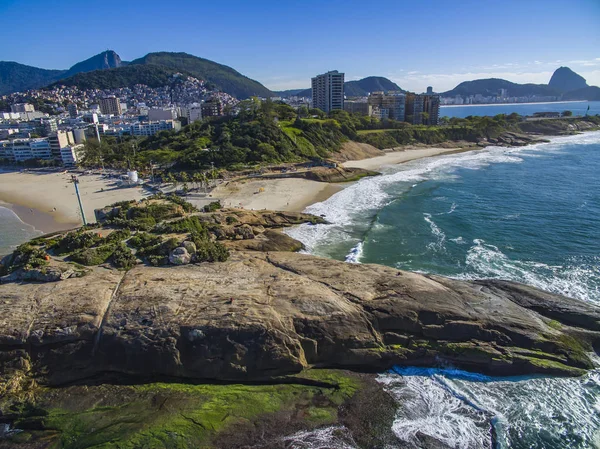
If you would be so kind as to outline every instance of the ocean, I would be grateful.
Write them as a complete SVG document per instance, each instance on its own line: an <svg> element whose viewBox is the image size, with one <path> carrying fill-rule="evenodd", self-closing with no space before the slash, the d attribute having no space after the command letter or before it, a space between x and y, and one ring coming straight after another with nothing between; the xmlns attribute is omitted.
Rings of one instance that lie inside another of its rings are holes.
<svg viewBox="0 0 600 449"><path fill-rule="evenodd" d="M521 115L532 115L536 112L562 112L569 109L575 115L584 115L587 113L590 115L600 114L600 101L572 101L570 102L523 103L513 104L473 105L449 105L440 107L440 116L454 117L463 118L469 116L494 116L498 114L510 114L515 112Z"/></svg>
<svg viewBox="0 0 600 449"><path fill-rule="evenodd" d="M0 256L8 254L14 250L16 246L22 243L42 234L32 226L23 222L12 210L4 206L0 206Z"/></svg>
<svg viewBox="0 0 600 449"><path fill-rule="evenodd" d="M516 148L490 147L480 150L419 160L384 168L382 176L363 179L322 202L308 207L307 212L325 216L331 225L304 225L287 232L303 242L310 253L354 263L377 263L417 272L434 273L461 279L499 278L522 282L549 291L600 304L600 131L580 135L552 138L551 142ZM399 409L393 429L404 447L420 447L420 435L427 435L452 448L490 448L491 422L497 441L496 448L600 448L600 370L577 379L531 378L492 378L457 370L401 368L380 375L380 381L398 402ZM346 441L338 447L349 447Z"/></svg>

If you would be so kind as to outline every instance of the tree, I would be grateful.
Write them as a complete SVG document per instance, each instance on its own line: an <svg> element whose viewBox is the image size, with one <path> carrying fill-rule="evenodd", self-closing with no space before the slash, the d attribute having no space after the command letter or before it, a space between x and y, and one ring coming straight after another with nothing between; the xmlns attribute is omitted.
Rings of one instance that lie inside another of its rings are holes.
<svg viewBox="0 0 600 449"><path fill-rule="evenodd" d="M562 112L562 116L565 117L571 117L573 115L572 111L568 110L566 110Z"/></svg>

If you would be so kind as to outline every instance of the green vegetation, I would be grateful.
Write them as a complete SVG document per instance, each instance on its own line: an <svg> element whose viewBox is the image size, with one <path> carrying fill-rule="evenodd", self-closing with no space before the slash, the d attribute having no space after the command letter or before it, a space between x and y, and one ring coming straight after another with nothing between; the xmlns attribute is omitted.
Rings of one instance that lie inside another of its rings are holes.
<svg viewBox="0 0 600 449"><path fill-rule="evenodd" d="M75 262L87 266L93 266L102 264L108 261L115 251L118 246L114 244L106 244L95 247L79 250L70 255L70 259Z"/></svg>
<svg viewBox="0 0 600 449"><path fill-rule="evenodd" d="M203 208L204 212L213 212L218 210L222 208L220 201L216 201L210 203Z"/></svg>
<svg viewBox="0 0 600 449"><path fill-rule="evenodd" d="M42 267L48 264L48 258L46 252L30 242L28 242L17 247L15 251L4 259L2 259L2 264L0 264L0 275L5 275L13 272L19 269L29 269Z"/></svg>
<svg viewBox="0 0 600 449"><path fill-rule="evenodd" d="M214 242L206 240L194 234L192 236L192 240L196 246L197 251L196 254L196 260L199 262L222 262L227 260L229 256L229 250L225 246L218 242Z"/></svg>
<svg viewBox="0 0 600 449"><path fill-rule="evenodd" d="M178 70L156 65L129 65L116 68L79 73L68 78L60 80L49 86L50 88L61 85L68 86L75 86L81 89L113 89L125 87L132 87L136 84L145 84L152 88L156 88L170 85L173 81L172 77Z"/></svg>
<svg viewBox="0 0 600 449"><path fill-rule="evenodd" d="M190 124L179 132L164 131L144 139L123 139L120 143L105 137L101 143L91 140L87 142L82 162L83 166L146 167L152 161L164 167L159 175L165 183L181 184L185 190L192 186L207 186L219 176L219 169L237 170L250 168L257 169L262 165L286 162L321 161L330 157L340 150L344 142L351 140L369 144L381 149L411 144L438 144L449 141L462 141L477 143L484 139L496 139L508 132L534 132L556 134L567 131L568 125L582 119L523 121L518 114L500 114L494 117L441 118L439 126L412 125L392 120L382 120L342 111L332 111L328 116L318 110L302 108L297 111L285 104L268 101L261 102L254 98L239 103L239 115L216 118ZM600 117L587 117L586 119L600 126Z"/></svg>
<svg viewBox="0 0 600 449"><path fill-rule="evenodd" d="M43 389L35 406L28 402L13 406L12 412L19 416L14 426L26 430L10 438L11 444L45 442L64 449L153 448L189 449L213 447L238 447L230 438L239 438L240 433L247 441L256 441L263 437L279 437L282 433L291 433L300 428L312 428L337 423L338 409L353 397L361 386L360 381L352 375L334 371L315 372L311 370L301 377L320 382L319 386L304 385L291 379L269 385L196 385L172 383L156 383L134 386L107 385L84 387L69 387L51 392ZM72 397L86 397L84 401L72 401Z"/></svg>

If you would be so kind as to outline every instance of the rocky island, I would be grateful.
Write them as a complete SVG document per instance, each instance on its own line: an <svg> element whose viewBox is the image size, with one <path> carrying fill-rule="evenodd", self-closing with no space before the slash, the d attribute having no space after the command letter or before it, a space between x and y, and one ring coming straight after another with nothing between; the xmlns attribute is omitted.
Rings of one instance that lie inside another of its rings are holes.
<svg viewBox="0 0 600 449"><path fill-rule="evenodd" d="M371 375L397 365L448 366L497 375L535 374L577 376L594 367L592 355L600 351L600 308L589 303L552 294L511 282L488 280L468 282L408 272L376 265L357 265L296 253L303 245L277 230L302 222L321 223L324 219L304 214L226 209L215 203L199 211L175 197L158 197L137 202L123 202L98 212L99 225L37 238L2 260L0 326L0 447L46 448L171 447L286 447L286 435L340 422L350 431L352 440L361 447L381 447L390 442L394 405Z"/></svg>

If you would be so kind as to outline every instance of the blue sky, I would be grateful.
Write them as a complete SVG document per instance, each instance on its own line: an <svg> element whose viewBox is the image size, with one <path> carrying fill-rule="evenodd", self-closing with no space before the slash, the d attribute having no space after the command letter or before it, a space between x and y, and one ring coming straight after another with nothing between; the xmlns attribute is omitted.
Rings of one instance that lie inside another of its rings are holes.
<svg viewBox="0 0 600 449"><path fill-rule="evenodd" d="M274 89L310 87L310 76L334 69L345 72L347 80L373 75L386 76L407 90L422 91L430 84L439 91L450 89L461 81L486 77L501 77L517 82L547 83L552 71L565 64L584 76L590 84L600 85L600 0L514 0L344 1L230 1L179 0L171 2L149 0L84 2L71 0L0 0L0 59L46 68L66 68L106 49L113 49L126 61L153 51L182 51L226 64Z"/></svg>

